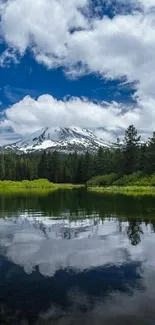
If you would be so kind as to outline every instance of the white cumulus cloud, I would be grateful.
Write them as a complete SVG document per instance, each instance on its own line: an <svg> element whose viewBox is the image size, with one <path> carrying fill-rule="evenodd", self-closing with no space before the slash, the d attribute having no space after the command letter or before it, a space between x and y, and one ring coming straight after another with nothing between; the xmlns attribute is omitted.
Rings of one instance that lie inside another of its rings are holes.
<svg viewBox="0 0 155 325"><path fill-rule="evenodd" d="M105 16L98 18L95 16L90 18L89 0L70 0L66 1L50 0L41 0L37 1L25 0L10 0L1 4L1 33L8 45L23 56L27 48L31 49L34 56L38 61L43 63L49 68L61 66L73 73L78 74L79 67L78 62L81 62L83 67L82 72L84 73L87 71L101 74L109 78L119 78L125 75L130 80L138 80L140 91L147 91L150 87L146 79L151 75L151 81L155 82L155 78L152 70L155 66L154 54L155 46L155 25L154 20L155 16L153 12L138 11L128 14L115 16L111 19ZM154 0L147 1L141 0L134 3L142 3L145 7L149 7L155 4ZM9 52L5 52L7 58ZM130 0L131 4L134 1ZM121 0L122 3L126 1Z"/></svg>
<svg viewBox="0 0 155 325"><path fill-rule="evenodd" d="M115 16L111 19L105 16L103 11L102 17L91 16L90 0L70 0L66 1L50 0L41 0L37 1L25 0L9 0L2 3L0 8L1 16L1 33L10 48L23 55L28 47L31 50L36 60L44 64L49 68L61 66L71 75L76 75L83 74L87 72L96 73L111 79L119 78L126 76L129 81L138 81L137 88L137 96L147 95L154 96L155 76L154 72L155 66L155 60L154 56L155 48L155 14L153 10L142 10ZM151 0L147 1L143 0L134 1L130 0L131 5L134 3L148 9L155 5L155 1ZM5 58L10 57L10 52L6 51L2 56L2 64ZM125 0L120 0L119 3L125 3ZM81 67L79 72L79 62L81 62ZM104 0L104 4L110 2ZM13 60L15 53L13 52ZM99 1L100 5L103 2Z"/></svg>
<svg viewBox="0 0 155 325"><path fill-rule="evenodd" d="M135 96L137 103L133 109L127 106L128 112L122 113L122 105L110 103L105 106L76 98L59 101L48 95L41 96L37 100L27 97L6 110L7 121L2 123L10 123L15 131L25 133L30 132L49 123L54 126L61 125L77 124L81 126L105 126L109 130L124 128L133 122L139 129L155 129L153 121L155 116L155 104L155 35L155 0L129 0L132 10L123 14L118 14L111 18L104 15L101 9L100 16L92 15L91 0L40 0L36 1L26 0L10 0L1 2L0 9L1 20L0 25L0 32L9 48L1 55L0 64L4 65L12 60L16 61L29 49L36 60L50 69L61 66L68 76L80 76L87 73L93 73L109 79L126 78L128 82L136 82L137 90ZM114 0L97 0L98 5L102 8L102 4L112 4ZM119 5L128 3L124 0L119 0ZM137 10L139 5L142 10Z"/></svg>
<svg viewBox="0 0 155 325"><path fill-rule="evenodd" d="M8 108L5 112L6 118L1 124L2 127L8 126L12 127L16 133L21 133L24 135L28 133L31 133L43 127L50 126L62 126L66 127L73 126L90 127L90 128L103 126L106 124L107 129L115 129L120 126L120 116L123 107L114 102L110 104L106 103L94 103L84 98L82 99L74 97L65 100L58 100L50 95L41 95L37 100L27 96L22 100ZM122 115L121 127L122 126L126 127L128 125Z"/></svg>
<svg viewBox="0 0 155 325"><path fill-rule="evenodd" d="M46 94L41 96L37 99L27 96L17 103L5 110L5 119L1 123L1 128L12 128L16 134L20 134L23 136L34 132L43 127L63 127L78 126L90 128L104 128L104 131L98 131L99 135L110 141L116 140L117 134L122 133L130 124L134 124L146 139L154 129L155 111L154 109L155 105L155 99L143 98L143 101L139 101L135 107L129 107L125 110L126 107L115 102L107 103L109 102L94 102L90 101L86 98L79 98L73 97L62 100L58 100L50 95Z"/></svg>

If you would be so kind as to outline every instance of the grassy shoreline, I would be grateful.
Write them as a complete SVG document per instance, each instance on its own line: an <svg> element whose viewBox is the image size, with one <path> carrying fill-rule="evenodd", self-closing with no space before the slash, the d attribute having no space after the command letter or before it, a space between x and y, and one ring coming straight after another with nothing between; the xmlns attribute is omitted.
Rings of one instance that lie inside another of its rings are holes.
<svg viewBox="0 0 155 325"><path fill-rule="evenodd" d="M86 185L66 184L55 184L45 179L37 179L39 180L34 180L30 181L26 180L20 181L0 181L0 194L22 194L26 193L33 194L45 194L45 195L58 190L70 190L84 188L85 186ZM155 196L155 186L137 186L133 185L121 186L110 185L112 186L88 186L86 191L90 192L102 194L117 195L140 196L144 196L148 195Z"/></svg>
<svg viewBox="0 0 155 325"><path fill-rule="evenodd" d="M114 195L120 195L137 196L144 196L148 195L155 196L155 187L151 186L113 186L107 186L103 187L95 186L91 186L93 187L88 187L88 192L92 192L96 193Z"/></svg>
<svg viewBox="0 0 155 325"><path fill-rule="evenodd" d="M40 180L27 181L29 180L19 181L9 181L3 180L5 181L0 181L0 193L23 193L27 192L32 193L48 193L59 190L69 190L81 188L85 185L62 184L55 184L44 179L38 179Z"/></svg>

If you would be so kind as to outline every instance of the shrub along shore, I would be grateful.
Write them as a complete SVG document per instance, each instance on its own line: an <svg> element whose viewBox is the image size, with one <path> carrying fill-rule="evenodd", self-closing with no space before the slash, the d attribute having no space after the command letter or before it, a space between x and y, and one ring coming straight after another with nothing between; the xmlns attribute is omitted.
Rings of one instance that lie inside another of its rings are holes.
<svg viewBox="0 0 155 325"><path fill-rule="evenodd" d="M140 187L155 186L155 174L150 175L146 175L141 172L137 172L129 175L121 175L114 173L109 174L101 176L94 177L87 182L87 186L89 187L100 186L120 186L124 187L129 186L135 186Z"/></svg>
<svg viewBox="0 0 155 325"><path fill-rule="evenodd" d="M132 195L136 196L147 195L155 195L155 174L150 175L146 175L141 172L137 172L130 175L121 175L113 173L101 176L98 176L93 178L87 182L87 185L88 191L99 193L108 194Z"/></svg>

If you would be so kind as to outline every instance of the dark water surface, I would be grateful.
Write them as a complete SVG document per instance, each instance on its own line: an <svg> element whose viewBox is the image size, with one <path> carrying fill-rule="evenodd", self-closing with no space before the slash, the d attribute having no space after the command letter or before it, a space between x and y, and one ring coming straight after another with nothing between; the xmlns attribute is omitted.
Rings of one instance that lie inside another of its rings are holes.
<svg viewBox="0 0 155 325"><path fill-rule="evenodd" d="M135 198L116 196L106 196L78 191L63 191L44 196L26 195L0 196L0 324L45 325L53 324L58 325L114 325L155 324L155 198L149 197Z"/></svg>

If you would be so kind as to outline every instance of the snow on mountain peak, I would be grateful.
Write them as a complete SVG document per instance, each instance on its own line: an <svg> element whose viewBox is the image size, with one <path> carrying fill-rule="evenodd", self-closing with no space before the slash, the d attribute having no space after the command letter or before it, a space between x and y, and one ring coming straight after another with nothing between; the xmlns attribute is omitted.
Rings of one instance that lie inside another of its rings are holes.
<svg viewBox="0 0 155 325"><path fill-rule="evenodd" d="M66 128L66 127L59 128L45 127L24 138L13 145L5 146L7 148L16 149L22 152L33 152L39 150L43 150L47 149L52 150L56 150L60 152L66 152L66 153L75 151L80 152L86 152L87 150L92 152L97 150L100 146L109 147L110 144L101 139L95 134L95 130L88 129L77 127L70 127Z"/></svg>

